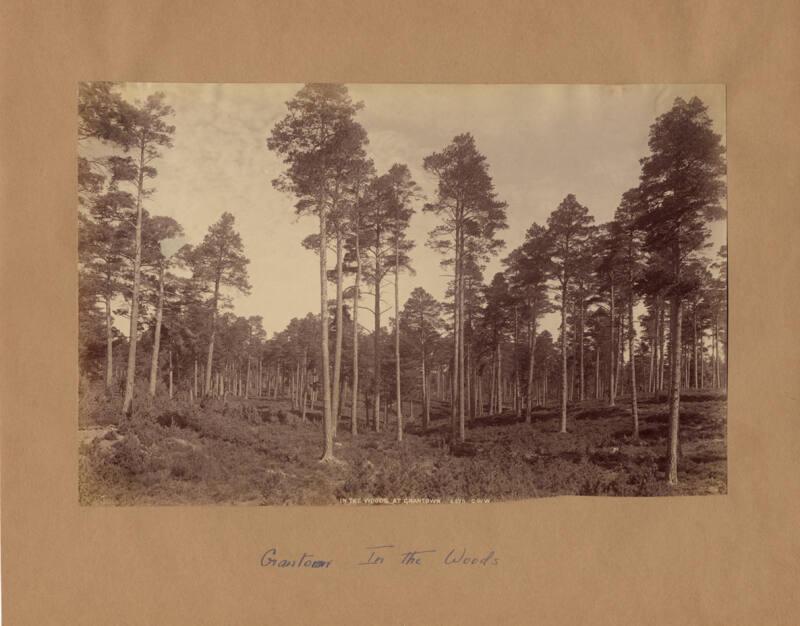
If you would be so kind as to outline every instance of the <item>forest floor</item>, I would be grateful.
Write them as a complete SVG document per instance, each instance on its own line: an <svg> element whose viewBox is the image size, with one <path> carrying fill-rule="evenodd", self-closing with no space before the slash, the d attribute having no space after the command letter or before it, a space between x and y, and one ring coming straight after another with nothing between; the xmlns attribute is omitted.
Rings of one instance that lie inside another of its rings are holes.
<svg viewBox="0 0 800 626"><path fill-rule="evenodd" d="M363 429L355 439L349 434L349 420L342 421L335 445L336 463L321 463L322 433L319 413L310 413L303 422L284 399L217 402L202 409L175 402L142 408L131 418L119 420L95 411L91 420L82 417L79 433L80 467L79 491L81 504L143 505L160 504L302 504L493 501L562 495L643 496L721 494L727 491L726 396L709 391L684 393L681 408L681 455L678 486L669 488L664 479L668 406L646 399L640 402L640 440L632 441L630 407L622 397L615 408L593 401L570 405L568 434L560 434L557 408L537 408L530 425L511 413L478 418L467 424L467 445L450 447L448 440L449 421L445 405L434 404L430 429L421 433L417 422L408 423L403 443L396 443L394 425L378 433Z"/></svg>

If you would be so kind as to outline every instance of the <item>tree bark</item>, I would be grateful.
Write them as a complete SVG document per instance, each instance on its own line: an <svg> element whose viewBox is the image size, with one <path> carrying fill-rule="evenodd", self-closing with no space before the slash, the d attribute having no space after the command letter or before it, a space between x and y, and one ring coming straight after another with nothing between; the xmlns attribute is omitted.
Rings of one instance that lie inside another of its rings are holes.
<svg viewBox="0 0 800 626"><path fill-rule="evenodd" d="M665 361L664 355L665 345L664 329L665 319L665 312L663 300L659 298L658 310L659 312L658 318L659 322L658 327L658 366L655 397L659 402L661 397L661 391L663 390Z"/></svg>
<svg viewBox="0 0 800 626"><path fill-rule="evenodd" d="M373 391L374 397L374 429L377 433L380 429L381 366L380 339L381 321L380 278L382 270L380 263L380 257L376 253L375 263L374 308L374 334L373 338L374 346L374 364L373 373L374 387Z"/></svg>
<svg viewBox="0 0 800 626"><path fill-rule="evenodd" d="M144 175L146 140L141 136L140 143L136 208L136 216L133 276L133 285L131 301L130 318L129 345L125 392L123 403L123 413L130 414L132 407L134 393L138 323L142 236L142 221L143 217L142 200L144 189L143 179Z"/></svg>
<svg viewBox="0 0 800 626"><path fill-rule="evenodd" d="M351 420L351 434L355 437L358 433L358 409L359 375L359 337L358 314L360 298L361 266L360 239L360 226L356 223L355 232L355 241L356 273L353 300L353 373L352 393Z"/></svg>
<svg viewBox="0 0 800 626"><path fill-rule="evenodd" d="M561 408L560 433L567 433L567 377L568 373L567 364L567 324L566 319L568 283L567 285L566 269L562 276L561 326L561 341L562 363L561 372L562 376L561 385Z"/></svg>
<svg viewBox="0 0 800 626"><path fill-rule="evenodd" d="M618 389L622 386L621 377L622 379L622 367L624 363L624 331L625 305L623 301L621 310L618 316L617 352L616 371L614 381L614 397L616 398Z"/></svg>
<svg viewBox="0 0 800 626"><path fill-rule="evenodd" d="M156 391L159 359L160 337L163 312L164 284L164 268L162 263L159 269L159 283L153 344L151 362L149 385L149 393L150 397L155 397Z"/></svg>
<svg viewBox="0 0 800 626"><path fill-rule="evenodd" d="M460 363L460 342L461 338L460 329L460 305L459 294L461 286L460 283L460 226L457 219L455 238L454 288L454 326L453 331L454 343L452 381L451 418L451 427L453 440L459 435L458 386Z"/></svg>
<svg viewBox="0 0 800 626"><path fill-rule="evenodd" d="M343 279L343 243L339 228L337 228L336 241L336 331L332 396L332 418L334 437L340 414L341 382L341 371L343 336L343 291L342 287Z"/></svg>
<svg viewBox="0 0 800 626"><path fill-rule="evenodd" d="M113 382L113 323L111 311L111 297L107 294L105 299L106 319L106 361L105 384L106 390L110 392Z"/></svg>
<svg viewBox="0 0 800 626"><path fill-rule="evenodd" d="M400 233L396 229L395 234L395 256L394 279L395 311L395 363L397 422L397 441L402 443L403 437L403 426L402 405L401 382L400 345L400 319L399 286L400 253L399 250L399 239Z"/></svg>
<svg viewBox="0 0 800 626"><path fill-rule="evenodd" d="M678 481L679 433L681 358L682 303L679 295L674 295L671 300L670 321L670 376L671 380L670 389L669 424L668 465L667 482L671 485L676 485Z"/></svg>
<svg viewBox="0 0 800 626"><path fill-rule="evenodd" d="M600 391L600 358L599 341L595 349L596 356L595 365L595 399L599 400L601 396Z"/></svg>
<svg viewBox="0 0 800 626"><path fill-rule="evenodd" d="M514 398L514 410L516 417L521 417L520 388L519 365L519 350L518 346L519 334L518 307L515 306L514 311L514 377L515 381Z"/></svg>
<svg viewBox="0 0 800 626"><path fill-rule="evenodd" d="M609 406L615 406L615 360L616 356L615 339L614 327L615 323L615 287L612 280L610 291L610 339L609 362Z"/></svg>
<svg viewBox="0 0 800 626"><path fill-rule="evenodd" d="M425 349L423 348L422 360L421 364L422 376L422 428L423 432L428 429L430 422L430 414L429 397L427 376L426 367L426 358Z"/></svg>
<svg viewBox="0 0 800 626"><path fill-rule="evenodd" d="M213 358L216 331L218 302L221 276L218 271L215 281L214 292L212 302L212 313L211 328L206 368L206 387L205 392L207 396L211 392L211 382Z"/></svg>
<svg viewBox="0 0 800 626"><path fill-rule="evenodd" d="M629 274L628 324L630 364L631 368L631 401L632 423L632 434L634 439L639 439L639 421L637 391L636 372L636 368L634 352L635 346L635 329L633 321L634 300L633 295L633 283L632 274Z"/></svg>
<svg viewBox="0 0 800 626"><path fill-rule="evenodd" d="M328 299L327 294L327 217L324 205L324 199L322 196L319 203L320 229L320 318L321 340L321 358L323 405L323 426L325 433L324 450L321 461L332 461L334 457L334 430L332 408L330 372Z"/></svg>
<svg viewBox="0 0 800 626"><path fill-rule="evenodd" d="M527 389L526 424L532 424L532 419L533 389L534 381L535 353L536 320L533 306L530 306L530 316L528 332L529 366L528 370Z"/></svg>
<svg viewBox="0 0 800 626"><path fill-rule="evenodd" d="M695 389L699 389L700 384L699 377L698 341L697 328L697 317L696 302L693 308L693 358L694 378L693 385Z"/></svg>
<svg viewBox="0 0 800 626"><path fill-rule="evenodd" d="M584 338L585 308L583 296L582 294L579 303L580 310L579 323L579 382L579 399L582 403L585 399L585 375L584 352Z"/></svg>

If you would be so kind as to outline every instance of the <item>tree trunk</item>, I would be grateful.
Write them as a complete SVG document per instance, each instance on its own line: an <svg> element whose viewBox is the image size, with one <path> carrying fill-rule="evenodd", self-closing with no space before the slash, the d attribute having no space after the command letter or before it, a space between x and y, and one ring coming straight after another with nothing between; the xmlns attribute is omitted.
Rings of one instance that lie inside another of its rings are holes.
<svg viewBox="0 0 800 626"><path fill-rule="evenodd" d="M142 199L144 188L143 182L145 162L145 142L142 138L140 145L136 207L136 218L133 275L133 284L131 300L129 342L129 347L125 391L123 403L123 413L131 414L134 392L138 322L142 237L142 222L143 218Z"/></svg>
<svg viewBox="0 0 800 626"><path fill-rule="evenodd" d="M244 389L244 395L245 399L249 399L249 395L251 383L251 358L248 354L247 360L246 373Z"/></svg>
<svg viewBox="0 0 800 626"><path fill-rule="evenodd" d="M600 391L600 358L599 341L598 344L595 348L596 357L595 364L595 399L599 400L601 396Z"/></svg>
<svg viewBox="0 0 800 626"><path fill-rule="evenodd" d="M168 354L169 360L168 358L169 366L169 398L172 399L173 397L173 369L172 350L170 349Z"/></svg>
<svg viewBox="0 0 800 626"><path fill-rule="evenodd" d="M699 379L698 354L697 316L696 302L693 311L693 358L694 378L693 385L695 389L699 389L700 383Z"/></svg>
<svg viewBox="0 0 800 626"><path fill-rule="evenodd" d="M628 311L628 328L629 336L628 340L631 370L631 401L632 423L632 435L634 439L639 439L639 421L637 391L635 358L634 354L635 332L633 317L634 304L633 289L633 281L632 274L629 273L629 288Z"/></svg>
<svg viewBox="0 0 800 626"><path fill-rule="evenodd" d="M353 386L351 413L351 434L355 437L358 433L358 409L359 375L359 337L358 314L360 298L361 265L360 242L359 227L357 223L355 230L355 243L356 273L353 300Z"/></svg>
<svg viewBox="0 0 800 626"><path fill-rule="evenodd" d="M616 398L618 389L622 386L621 380L622 376L622 367L624 363L624 320L625 316L624 309L624 301L622 304L622 308L618 316L617 352L616 370L614 380L614 397Z"/></svg>
<svg viewBox="0 0 800 626"><path fill-rule="evenodd" d="M616 356L614 327L615 323L615 289L612 281L610 292L610 339L609 362L609 406L615 406L615 360Z"/></svg>
<svg viewBox="0 0 800 626"><path fill-rule="evenodd" d="M503 411L503 389L502 366L502 355L500 341L498 341L496 349L497 359L497 380L496 384L497 392L497 400L496 413L500 415Z"/></svg>
<svg viewBox="0 0 800 626"><path fill-rule="evenodd" d="M527 396L528 398L526 408L526 424L532 424L532 418L533 391L534 377L535 355L536 320L533 307L530 307L530 311L531 319L529 320L528 339L529 359L529 363L527 385Z"/></svg>
<svg viewBox="0 0 800 626"><path fill-rule="evenodd" d="M519 332L518 325L518 307L515 306L514 311L514 378L515 382L514 397L514 406L513 406L516 417L521 417L521 412L520 394L519 359L518 336Z"/></svg>
<svg viewBox="0 0 800 626"><path fill-rule="evenodd" d="M648 377L647 390L649 394L653 389L654 371L656 346L656 332L657 320L653 321L652 331L650 334L650 350L648 372Z"/></svg>
<svg viewBox="0 0 800 626"><path fill-rule="evenodd" d="M585 305L582 295L579 304L580 308L579 327L579 381L579 399L582 403L585 399L585 375L584 352L584 329Z"/></svg>
<svg viewBox="0 0 800 626"><path fill-rule="evenodd" d="M105 385L107 391L110 391L113 383L113 323L111 311L111 297L107 295L105 299L106 319L106 362Z"/></svg>
<svg viewBox="0 0 800 626"><path fill-rule="evenodd" d="M665 349L664 327L665 321L665 312L663 300L659 297L659 303L658 308L659 312L658 347L659 354L658 357L658 364L656 392L655 398L660 401L663 388L665 363L664 353Z"/></svg>
<svg viewBox="0 0 800 626"><path fill-rule="evenodd" d="M380 294L380 277L382 269L380 266L380 258L376 255L375 279L374 292L374 334L373 338L374 346L374 362L373 373L374 387L373 391L374 397L374 429L377 433L380 429L380 407L381 385L381 356L380 351L381 347L380 338L381 307Z"/></svg>
<svg viewBox="0 0 800 626"><path fill-rule="evenodd" d="M460 337L459 344L458 396L459 395L458 405L459 409L459 440L463 442L466 438L465 427L465 402L466 398L465 393L465 349L464 314L465 310L464 303L464 234L462 227L461 234L461 251L459 259L459 333Z"/></svg>
<svg viewBox="0 0 800 626"><path fill-rule="evenodd" d="M676 295L671 298L670 323L670 376L671 380L670 389L669 424L668 465L667 482L671 485L676 485L678 481L679 435L679 419L680 409L681 355L682 305L680 296Z"/></svg>
<svg viewBox="0 0 800 626"><path fill-rule="evenodd" d="M321 195L318 205L320 218L320 308L321 350L321 365L323 404L323 426L325 435L324 450L321 461L332 461L334 457L334 430L332 408L330 372L328 300L327 293L327 217L324 204L324 199Z"/></svg>
<svg viewBox="0 0 800 626"><path fill-rule="evenodd" d="M399 244L399 232L395 231L395 256L394 279L395 311L395 358L397 422L397 441L402 443L403 437L403 426L402 405L401 382L400 343L400 313L399 290L399 265L400 261Z"/></svg>
<svg viewBox="0 0 800 626"><path fill-rule="evenodd" d="M422 429L424 433L428 429L430 422L430 413L429 396L426 366L426 359L425 350L423 347L422 361L421 365L422 375Z"/></svg>
<svg viewBox="0 0 800 626"><path fill-rule="evenodd" d="M332 413L333 431L335 435L340 413L341 383L341 371L343 336L343 270L342 266L343 260L343 246L342 237L337 227L336 242L336 331L332 396Z"/></svg>
<svg viewBox="0 0 800 626"><path fill-rule="evenodd" d="M567 287L566 270L562 278L561 324L561 349L562 355L561 372L562 376L561 385L561 408L560 433L567 433L567 377L568 373L567 364L567 324L566 320L567 302Z"/></svg>
<svg viewBox="0 0 800 626"><path fill-rule="evenodd" d="M456 227L455 242L454 285L454 323L453 334L454 342L452 378L451 385L452 390L451 409L451 426L452 436L454 440L458 436L459 432L458 391L458 384L460 344L461 337L460 332L460 302L459 298L460 286L460 227L457 221Z"/></svg>
<svg viewBox="0 0 800 626"><path fill-rule="evenodd" d="M218 273L215 281L214 292L212 302L212 318L209 345L207 357L206 372L206 395L210 394L214 347L215 341L217 318L217 313L219 293L220 283L220 274Z"/></svg>
<svg viewBox="0 0 800 626"><path fill-rule="evenodd" d="M490 372L489 415L494 414L496 405L496 382L497 378L496 373L496 352L492 356Z"/></svg>

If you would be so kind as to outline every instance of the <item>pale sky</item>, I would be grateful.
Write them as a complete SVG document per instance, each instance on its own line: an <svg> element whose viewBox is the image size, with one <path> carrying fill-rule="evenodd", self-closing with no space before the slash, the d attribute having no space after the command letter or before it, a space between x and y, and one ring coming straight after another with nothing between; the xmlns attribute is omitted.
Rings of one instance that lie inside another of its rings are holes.
<svg viewBox="0 0 800 626"><path fill-rule="evenodd" d="M432 199L436 181L422 170L423 157L446 146L458 133L472 132L479 150L486 155L499 199L508 202L508 229L500 233L507 245L483 273L487 281L502 268L500 260L522 242L526 229L535 221L542 224L567 194L574 193L600 224L611 219L623 192L638 183L639 159L647 154L648 129L656 117L670 108L675 98L698 96L707 104L717 132L725 134L725 93L723 85L582 85L349 85L351 96L365 105L357 117L369 135L368 153L374 160L378 173L384 173L394 162L406 163L426 198ZM285 327L291 318L319 312L318 257L301 246L302 239L319 228L316 218L295 216L294 198L274 190L270 182L284 170L281 160L265 146L273 125L287 113L285 104L302 86L297 84L206 84L127 83L122 94L132 100L161 90L174 108L174 144L155 165L159 172L154 184L157 190L145 207L153 214L172 216L184 226L187 243L196 244L225 210L233 214L244 243L252 289L250 296L234 296L234 312L241 316L262 315L269 336ZM441 257L424 244L437 219L421 211L425 199L420 199L410 225L410 238L417 243L411 255L415 276L401 275L401 304L418 285L443 300L447 279L439 265ZM725 241L725 221L713 225L713 254ZM387 292L385 324L394 313L391 288ZM542 325L555 334L558 324L552 315Z"/></svg>

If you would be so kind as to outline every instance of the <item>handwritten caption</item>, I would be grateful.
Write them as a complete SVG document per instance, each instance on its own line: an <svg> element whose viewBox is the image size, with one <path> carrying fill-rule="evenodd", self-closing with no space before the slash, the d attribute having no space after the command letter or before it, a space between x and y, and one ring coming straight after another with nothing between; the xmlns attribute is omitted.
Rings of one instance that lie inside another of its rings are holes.
<svg viewBox="0 0 800 626"><path fill-rule="evenodd" d="M377 567L394 565L401 566L457 566L494 567L500 563L493 549L480 552L469 551L465 548L452 548L448 550L428 549L419 549L409 550L390 544L365 547L361 556L344 565L368 566ZM261 567L283 569L330 569L335 567L335 561L304 552L298 557L281 553L274 546L262 554L260 562Z"/></svg>

